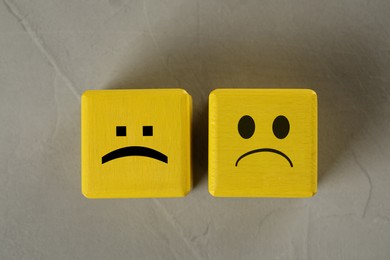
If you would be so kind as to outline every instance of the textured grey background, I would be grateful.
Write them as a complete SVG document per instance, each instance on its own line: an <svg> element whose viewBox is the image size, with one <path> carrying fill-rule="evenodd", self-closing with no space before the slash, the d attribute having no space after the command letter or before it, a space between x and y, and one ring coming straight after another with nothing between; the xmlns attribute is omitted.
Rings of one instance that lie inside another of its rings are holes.
<svg viewBox="0 0 390 260"><path fill-rule="evenodd" d="M97 1L36 1L2 0L0 7L0 259L389 259L390 253L390 11L390 1L321 1L199 1L127 1L123 0ZM80 193L80 95L85 89L136 88L153 88L158 87L183 87L194 97L194 189L185 199L86 200ZM319 193L312 199L215 199L207 192L207 110L208 92L218 87L309 87L318 92L319 100Z"/></svg>

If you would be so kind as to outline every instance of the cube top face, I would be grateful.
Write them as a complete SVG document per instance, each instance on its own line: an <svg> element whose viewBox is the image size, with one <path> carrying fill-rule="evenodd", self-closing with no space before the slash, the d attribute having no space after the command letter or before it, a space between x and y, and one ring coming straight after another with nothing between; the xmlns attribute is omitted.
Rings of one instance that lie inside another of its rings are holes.
<svg viewBox="0 0 390 260"><path fill-rule="evenodd" d="M209 101L209 191L213 196L226 197L311 197L317 192L317 97L314 91L306 89L217 89L210 94Z"/></svg>
<svg viewBox="0 0 390 260"><path fill-rule="evenodd" d="M183 89L148 89L146 90L92 90L84 92L82 99L82 193L89 198L125 198L148 197L179 197L184 196L191 190L191 168L190 135L192 103L191 98Z"/></svg>

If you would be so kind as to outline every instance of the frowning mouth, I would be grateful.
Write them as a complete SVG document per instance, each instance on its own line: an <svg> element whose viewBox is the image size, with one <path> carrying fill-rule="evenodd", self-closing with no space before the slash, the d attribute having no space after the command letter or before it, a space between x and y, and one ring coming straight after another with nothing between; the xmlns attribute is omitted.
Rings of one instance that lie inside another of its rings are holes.
<svg viewBox="0 0 390 260"><path fill-rule="evenodd" d="M293 167L293 163L292 162L288 156L282 152L278 150L270 148L259 148L261 149L256 149L248 152L240 156L237 160L235 164L236 168L237 167L240 160L249 155L256 153L265 152L269 152L277 154L285 158L289 163L291 167Z"/></svg>
<svg viewBox="0 0 390 260"><path fill-rule="evenodd" d="M168 157L164 154L158 151L151 148L140 146L128 146L130 147L125 147L114 150L108 153L102 157L102 164L118 158L130 156L139 156L148 157L166 163L168 163Z"/></svg>

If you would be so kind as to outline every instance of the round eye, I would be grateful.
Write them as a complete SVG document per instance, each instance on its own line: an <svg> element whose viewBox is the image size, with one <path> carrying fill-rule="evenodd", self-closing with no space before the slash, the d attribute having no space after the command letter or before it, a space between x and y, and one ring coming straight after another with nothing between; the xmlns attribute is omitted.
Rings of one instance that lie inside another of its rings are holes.
<svg viewBox="0 0 390 260"><path fill-rule="evenodd" d="M290 125L288 120L285 116L281 115L275 118L273 124L273 132L274 134L277 138L281 139L285 138L288 134L290 129Z"/></svg>
<svg viewBox="0 0 390 260"><path fill-rule="evenodd" d="M238 123L238 131L242 138L247 139L251 137L254 133L255 129L255 123L252 117L246 115L242 117L241 118Z"/></svg>

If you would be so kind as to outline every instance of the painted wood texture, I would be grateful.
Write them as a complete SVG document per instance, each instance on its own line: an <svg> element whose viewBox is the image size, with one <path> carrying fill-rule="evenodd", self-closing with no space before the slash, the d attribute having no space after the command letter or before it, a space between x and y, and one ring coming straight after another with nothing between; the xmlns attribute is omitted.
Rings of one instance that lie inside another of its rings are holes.
<svg viewBox="0 0 390 260"><path fill-rule="evenodd" d="M191 148L190 141L192 102L190 95L182 89L150 89L146 90L92 90L84 92L82 99L82 193L89 198L125 198L148 197L178 197L185 196L192 188L191 170Z"/></svg>
<svg viewBox="0 0 390 260"><path fill-rule="evenodd" d="M311 197L317 192L317 96L314 91L307 89L216 89L209 95L209 191L213 196L224 197Z"/></svg>

